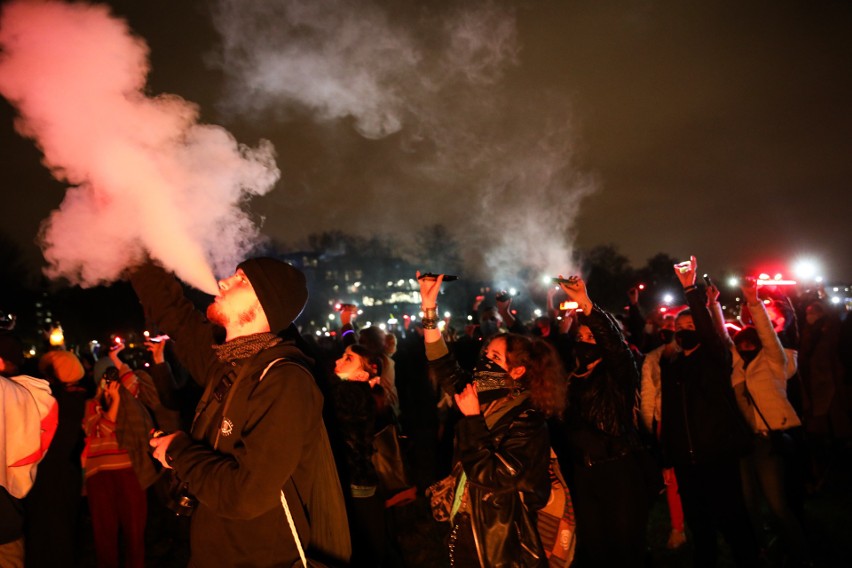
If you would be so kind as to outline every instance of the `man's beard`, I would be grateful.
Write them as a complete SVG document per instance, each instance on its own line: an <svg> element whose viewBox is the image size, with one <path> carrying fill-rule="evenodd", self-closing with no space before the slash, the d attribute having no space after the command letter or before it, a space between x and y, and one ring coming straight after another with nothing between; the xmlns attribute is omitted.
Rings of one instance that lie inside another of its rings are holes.
<svg viewBox="0 0 852 568"><path fill-rule="evenodd" d="M226 327L230 320L227 315L223 313L218 305L215 302L210 304L207 308L206 313L207 318L210 322L223 327Z"/></svg>
<svg viewBox="0 0 852 568"><path fill-rule="evenodd" d="M214 302L207 307L206 314L207 318L210 322L227 328L231 322L231 318L221 310L220 306ZM238 324L245 325L251 323L257 318L257 309L251 308L237 315Z"/></svg>

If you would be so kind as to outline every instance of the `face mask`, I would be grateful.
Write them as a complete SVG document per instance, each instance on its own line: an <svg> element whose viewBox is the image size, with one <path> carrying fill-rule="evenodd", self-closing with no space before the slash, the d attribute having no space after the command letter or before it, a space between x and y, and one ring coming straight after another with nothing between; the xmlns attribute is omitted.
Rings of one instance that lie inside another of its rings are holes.
<svg viewBox="0 0 852 568"><path fill-rule="evenodd" d="M479 399L481 403L487 403L502 397L508 395L515 386L515 382L504 369L483 355L473 368L473 378L476 386Z"/></svg>
<svg viewBox="0 0 852 568"><path fill-rule="evenodd" d="M583 342L577 342L574 347L574 353L576 357L578 365L576 371L580 373L585 372L589 365L602 358L603 354L602 348L598 344Z"/></svg>
<svg viewBox="0 0 852 568"><path fill-rule="evenodd" d="M751 350L738 351L740 356L743 360L746 366L753 361L759 352L759 349L755 349Z"/></svg>
<svg viewBox="0 0 852 568"><path fill-rule="evenodd" d="M675 340L680 347L685 350L693 349L699 345L699 338L697 332L694 330L685 329L675 332Z"/></svg>
<svg viewBox="0 0 852 568"><path fill-rule="evenodd" d="M660 333L660 338L663 344L670 344L673 339L675 334L674 330L668 329L661 329L659 333Z"/></svg>

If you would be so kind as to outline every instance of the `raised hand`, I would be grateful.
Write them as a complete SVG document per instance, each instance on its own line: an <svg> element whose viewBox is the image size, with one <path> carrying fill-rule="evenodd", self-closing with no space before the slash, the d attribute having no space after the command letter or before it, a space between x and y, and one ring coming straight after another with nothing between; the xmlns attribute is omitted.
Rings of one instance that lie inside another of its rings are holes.
<svg viewBox="0 0 852 568"><path fill-rule="evenodd" d="M443 274L439 275L435 278L427 277L421 278L421 273L417 270L416 275L420 286L421 304L422 308L427 309L437 308L437 299L443 279Z"/></svg>
<svg viewBox="0 0 852 568"><path fill-rule="evenodd" d="M586 314L590 313L592 309L592 303L588 295L585 282L580 276L572 276L566 279L561 275L558 277L565 280L560 282L560 286L571 301L577 302L579 308Z"/></svg>
<svg viewBox="0 0 852 568"><path fill-rule="evenodd" d="M697 268L698 266L696 256L690 256L690 260L685 262L674 265L674 271L684 289L695 285Z"/></svg>
<svg viewBox="0 0 852 568"><path fill-rule="evenodd" d="M708 304L713 304L717 302L720 295L720 291L714 282L707 285L705 290Z"/></svg>
<svg viewBox="0 0 852 568"><path fill-rule="evenodd" d="M755 304L759 303L757 281L751 277L747 277L742 279L741 291L748 304Z"/></svg>

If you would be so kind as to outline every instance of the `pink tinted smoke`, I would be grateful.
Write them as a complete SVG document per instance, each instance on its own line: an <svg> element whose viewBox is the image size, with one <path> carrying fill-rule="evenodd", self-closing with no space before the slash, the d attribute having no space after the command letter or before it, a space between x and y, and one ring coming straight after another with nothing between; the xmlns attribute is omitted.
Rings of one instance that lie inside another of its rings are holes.
<svg viewBox="0 0 852 568"><path fill-rule="evenodd" d="M197 124L197 106L174 95L150 97L143 93L148 71L148 49L144 41L132 35L125 22L110 16L107 7L53 2L13 2L4 7L0 21L0 92L16 107L20 115L16 127L21 134L33 138L44 155L44 163L57 179L71 184L62 203L42 225L40 238L50 277L64 277L77 284L88 286L112 281L149 254L194 287L215 294L215 274L229 273L257 238L257 229L238 204L247 196L267 193L279 178L270 144L262 143L256 150L240 145L221 127ZM12 188L17 191L33 191L37 188Z"/></svg>

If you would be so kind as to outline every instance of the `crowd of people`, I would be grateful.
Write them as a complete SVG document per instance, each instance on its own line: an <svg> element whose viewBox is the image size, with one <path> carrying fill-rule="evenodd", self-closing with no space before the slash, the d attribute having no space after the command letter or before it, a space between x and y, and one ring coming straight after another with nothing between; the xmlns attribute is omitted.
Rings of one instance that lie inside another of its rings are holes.
<svg viewBox="0 0 852 568"><path fill-rule="evenodd" d="M0 376L4 466L0 471L0 566L80 566L79 521L84 502L91 518L96 566L145 566L145 533L151 508L174 511L173 521L156 529L188 534L191 567L290 566L314 560L333 566L405 566L407 555L397 535L392 510L431 498L436 523L447 522L446 563L452 566L648 566L647 526L652 505L664 501L670 525L668 548L692 547L692 566L716 566L721 535L736 566L761 566L782 557L785 566L813 565L804 512L805 495L818 490L833 454L852 440L852 405L846 393L850 372L849 322L818 297L793 298L746 278L742 283L742 309L736 326L725 320L714 283L697 281L697 259L673 266L687 302L683 309L641 313L638 288L628 291L625 313L610 313L600 307L580 276L560 277L548 296L548 314L524 323L512 309L510 297L476 298L465 332L455 333L438 317L443 275L418 274L423 317L392 334L374 326L358 328L356 308L344 307L337 335L323 340L296 327L309 293L302 272L272 257L248 259L219 284L219 293L204 314L194 307L173 275L150 263L133 269L130 279L147 318L164 335L145 340L146 358L130 358L123 343L94 354L60 348L28 360L13 330L0 332ZM552 500L554 468L570 489L571 530L556 534L566 553L557 557L539 526L539 511ZM781 555L771 560L766 551L772 534L780 537ZM568 299L565 309L555 307L558 293Z"/></svg>

